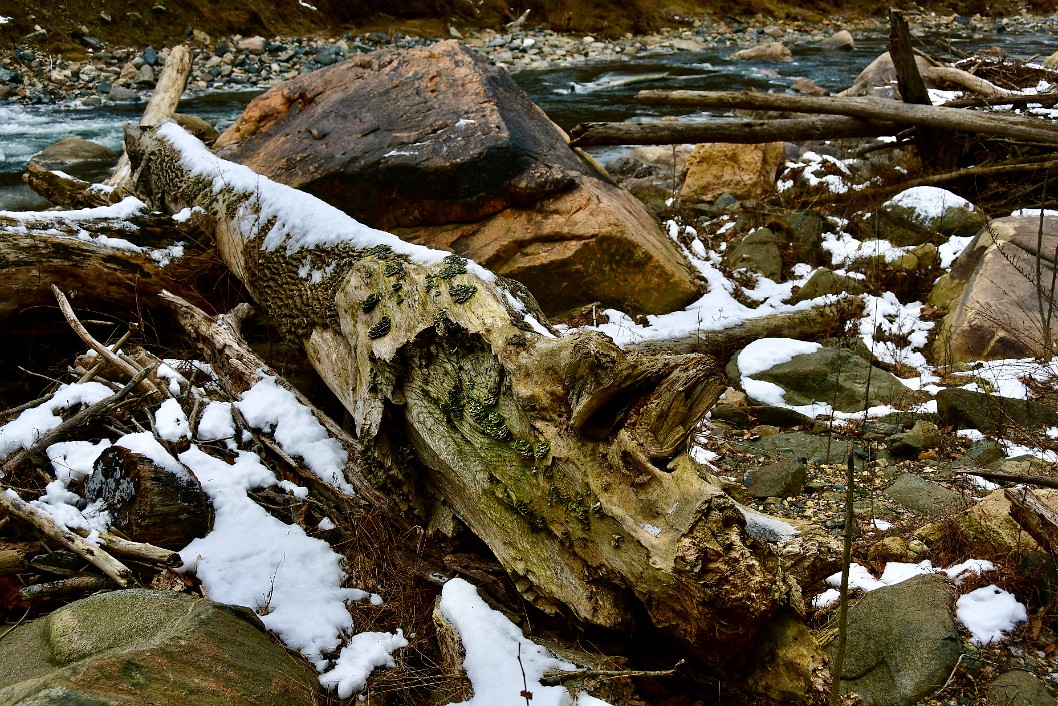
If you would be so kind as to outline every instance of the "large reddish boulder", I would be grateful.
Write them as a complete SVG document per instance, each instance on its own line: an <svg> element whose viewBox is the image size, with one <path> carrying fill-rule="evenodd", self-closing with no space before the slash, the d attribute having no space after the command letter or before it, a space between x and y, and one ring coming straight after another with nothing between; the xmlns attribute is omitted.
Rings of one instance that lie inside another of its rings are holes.
<svg viewBox="0 0 1058 706"><path fill-rule="evenodd" d="M406 239L460 253L504 275L523 280L550 314L595 302L652 314L686 305L697 294L694 278L685 260L640 203L567 146L567 137L503 71L453 40L404 51L387 49L360 56L283 83L257 98L215 144L219 154L272 178L318 196L370 226L394 231Z"/></svg>

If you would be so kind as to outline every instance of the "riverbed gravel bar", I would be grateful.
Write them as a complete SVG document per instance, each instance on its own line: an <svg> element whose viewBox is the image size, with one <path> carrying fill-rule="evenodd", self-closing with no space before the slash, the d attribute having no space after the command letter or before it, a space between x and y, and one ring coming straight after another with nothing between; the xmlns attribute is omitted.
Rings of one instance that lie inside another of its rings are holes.
<svg viewBox="0 0 1058 706"><path fill-rule="evenodd" d="M284 37L274 38L232 36L218 40L196 32L189 40L195 56L188 91L192 94L219 91L264 89L290 78L381 47L411 48L454 37L486 55L493 62L512 70L564 67L583 62L628 59L644 53L689 52L741 47L780 41L796 51L799 46L816 46L841 29L849 30L855 38L887 36L889 23L883 18L848 20L837 18L814 26L801 21L771 22L758 17L754 20L687 18L685 26L646 36L626 35L617 39L564 34L542 29L508 31L449 28L450 37L422 37L399 34L347 32L335 38ZM89 47L86 60L69 60L60 55L46 55L34 50L32 36L24 44L0 49L0 103L46 104L69 103L91 107L110 102L146 101L169 51L164 47ZM1006 33L1048 35L1058 30L1058 17L1025 15L1003 18L912 13L908 16L916 35L934 44Z"/></svg>

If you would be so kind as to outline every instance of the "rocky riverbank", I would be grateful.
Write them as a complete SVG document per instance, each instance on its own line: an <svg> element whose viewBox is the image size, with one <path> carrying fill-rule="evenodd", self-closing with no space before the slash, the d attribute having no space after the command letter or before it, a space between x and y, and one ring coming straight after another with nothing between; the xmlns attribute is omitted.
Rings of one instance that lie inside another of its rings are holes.
<svg viewBox="0 0 1058 706"><path fill-rule="evenodd" d="M651 52L699 51L724 47L739 48L781 42L795 51L800 46L816 46L843 29L854 37L879 37L888 34L888 23L881 18L847 21L839 17L816 25L802 21L768 22L758 17L756 21L692 19L683 27L648 35L627 34L618 39L598 39L592 36L564 34L544 29L461 30L450 25L448 33L508 69L542 69L596 60L614 60ZM24 37L25 43L0 51L0 101L30 104L67 103L91 106L110 101L145 101L168 54L168 47L109 46L94 40L85 60L73 60L35 50L33 45L46 39L46 30ZM194 60L189 92L261 89L352 56L384 47L409 48L431 44L443 38L392 33L344 34L333 38L234 36L215 38L198 31L191 33ZM929 41L957 40L1004 33L1045 34L1058 31L1058 18L1024 14L1002 19L921 13L908 17L919 36Z"/></svg>

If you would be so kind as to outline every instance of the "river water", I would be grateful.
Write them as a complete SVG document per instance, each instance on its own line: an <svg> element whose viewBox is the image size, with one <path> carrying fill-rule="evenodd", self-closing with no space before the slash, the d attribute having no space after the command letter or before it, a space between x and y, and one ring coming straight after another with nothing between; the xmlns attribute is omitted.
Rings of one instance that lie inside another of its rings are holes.
<svg viewBox="0 0 1058 706"><path fill-rule="evenodd" d="M851 85L861 70L887 48L887 38L880 36L876 39L859 39L853 51L824 50L816 46L791 45L796 60L791 62L749 62L728 60L734 48L649 53L617 61L586 62L574 66L512 72L513 77L556 123L567 130L582 121L620 121L669 115L695 116L695 108L640 105L634 95L643 89L740 90L785 91L797 78L809 78L820 86L835 92ZM21 183L21 176L31 155L71 134L120 150L123 123L138 119L144 104L116 103L94 108L0 105L0 210L38 209L47 204ZM950 41L952 51L967 53L999 45L1011 56L1022 59L1048 56L1058 48L1055 38L1044 35L1001 34ZM179 111L199 115L222 129L239 115L245 106L259 91L205 93L182 100ZM106 175L101 171L76 174L84 178L97 180Z"/></svg>

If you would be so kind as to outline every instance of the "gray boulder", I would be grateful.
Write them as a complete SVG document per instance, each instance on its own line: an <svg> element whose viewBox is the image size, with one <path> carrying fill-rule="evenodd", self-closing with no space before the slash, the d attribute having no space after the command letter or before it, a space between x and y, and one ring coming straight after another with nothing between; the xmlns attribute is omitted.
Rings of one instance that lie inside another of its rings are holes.
<svg viewBox="0 0 1058 706"><path fill-rule="evenodd" d="M74 136L70 136L51 145L32 157L31 161L49 169L58 169L74 167L80 165L114 161L119 157L115 152L104 146L97 143Z"/></svg>
<svg viewBox="0 0 1058 706"><path fill-rule="evenodd" d="M951 615L953 599L945 579L937 575L924 575L870 592L850 610L845 660L840 683L842 693L853 692L863 697L865 706L910 706L943 686L957 661L961 650L961 640ZM829 648L833 660L834 643Z"/></svg>
<svg viewBox="0 0 1058 706"><path fill-rule="evenodd" d="M911 510L933 517L948 515L963 510L968 504L962 495L941 485L909 473L901 474L884 492L895 502Z"/></svg>
<svg viewBox="0 0 1058 706"><path fill-rule="evenodd" d="M1013 670L1004 673L994 680L987 690L987 702L992 706L1055 706L1056 700L1048 691L1043 681L1033 674L1022 670Z"/></svg>
<svg viewBox="0 0 1058 706"><path fill-rule="evenodd" d="M280 84L254 100L214 145L221 156L244 164L269 177L315 195L370 226L390 230L406 240L458 253L526 285L548 313L562 313L594 302L644 313L661 313L684 307L698 292L690 266L643 205L627 191L615 186L601 168L569 149L567 137L504 71L452 39L429 46L405 50L385 49L355 57Z"/></svg>
<svg viewBox="0 0 1058 706"><path fill-rule="evenodd" d="M838 274L827 268L823 267L817 269L797 293L794 298L795 303L826 295L845 293L854 294L861 294L866 291L863 280L851 276Z"/></svg>
<svg viewBox="0 0 1058 706"><path fill-rule="evenodd" d="M745 475L743 481L752 497L760 499L775 497L784 498L798 495L803 491L807 476L806 463L801 459L787 459L761 467L748 470Z"/></svg>
<svg viewBox="0 0 1058 706"><path fill-rule="evenodd" d="M942 436L935 425L920 419L910 430L890 436L885 440L890 455L897 458L914 458L924 451L935 448L942 442Z"/></svg>
<svg viewBox="0 0 1058 706"><path fill-rule="evenodd" d="M728 263L733 269L744 268L761 274L774 281L780 281L782 274L782 260L780 248L780 240L771 229L765 227L753 230L728 254Z"/></svg>
<svg viewBox="0 0 1058 706"><path fill-rule="evenodd" d="M988 222L987 216L964 199L946 190L930 186L920 186L903 191L879 207L866 222L859 222L854 235L888 240L897 246L911 246L929 243L938 244L945 242L952 236L969 237L978 233Z"/></svg>
<svg viewBox="0 0 1058 706"><path fill-rule="evenodd" d="M784 399L787 404L800 406L818 402L832 405L837 410L848 412L862 411L865 406L888 404L906 399L909 394L908 388L891 373L870 365L866 360L848 350L828 347L822 347L814 352L800 355L767 370L753 375L753 379L774 383L785 391ZM727 374L731 385L741 388L741 374L738 368L737 353L728 365Z"/></svg>
<svg viewBox="0 0 1058 706"><path fill-rule="evenodd" d="M14 628L0 642L0 704L178 705L273 704L315 704L320 696L317 677L310 665L288 653L270 637L252 611L178 593L135 589L95 595L65 606L46 616Z"/></svg>
<svg viewBox="0 0 1058 706"><path fill-rule="evenodd" d="M1030 400L1009 398L957 388L946 388L936 394L938 416L944 423L959 428L975 428L986 434L998 434L1010 427L1035 429L1058 426L1058 412L1040 403Z"/></svg>

